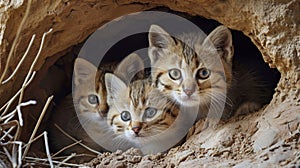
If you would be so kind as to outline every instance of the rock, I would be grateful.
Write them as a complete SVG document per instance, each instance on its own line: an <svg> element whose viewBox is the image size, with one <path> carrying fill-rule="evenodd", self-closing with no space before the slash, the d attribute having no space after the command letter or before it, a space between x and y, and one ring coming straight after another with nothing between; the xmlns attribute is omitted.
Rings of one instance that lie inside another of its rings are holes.
<svg viewBox="0 0 300 168"><path fill-rule="evenodd" d="M152 162L148 160L144 161L142 161L136 166L139 168L152 168L156 166L157 165Z"/></svg>
<svg viewBox="0 0 300 168"><path fill-rule="evenodd" d="M124 156L122 154L121 156L117 156L116 159L119 160L123 160L124 158Z"/></svg>
<svg viewBox="0 0 300 168"><path fill-rule="evenodd" d="M130 160L129 158L129 162L132 163L136 163L140 162L142 157L140 156L133 156Z"/></svg>
<svg viewBox="0 0 300 168"><path fill-rule="evenodd" d="M125 166L124 162L116 162L110 167L119 168L126 168L126 164Z"/></svg>
<svg viewBox="0 0 300 168"><path fill-rule="evenodd" d="M237 164L232 168L240 168L251 167L250 164L251 166L251 161L249 160L245 160L242 162Z"/></svg>
<svg viewBox="0 0 300 168"><path fill-rule="evenodd" d="M181 152L176 153L175 158L174 156L174 160L178 163L177 164L181 162L187 158L189 156L195 153L194 152L193 150L186 150Z"/></svg>
<svg viewBox="0 0 300 168"><path fill-rule="evenodd" d="M278 131L275 130L270 128L269 129L265 129L261 128L263 129L256 133L259 135L255 136L258 138L256 139L255 140L253 146L254 151L256 152L270 146L271 145L276 141L276 138Z"/></svg>

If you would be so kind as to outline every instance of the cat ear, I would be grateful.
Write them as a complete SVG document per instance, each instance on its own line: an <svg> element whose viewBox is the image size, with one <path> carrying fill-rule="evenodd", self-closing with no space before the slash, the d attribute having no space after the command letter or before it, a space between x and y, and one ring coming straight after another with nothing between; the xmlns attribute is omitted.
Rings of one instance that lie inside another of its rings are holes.
<svg viewBox="0 0 300 168"><path fill-rule="evenodd" d="M149 43L149 55L151 62L152 63L156 62L159 56L158 50L161 49L166 49L176 44L174 40L170 35L170 34L165 31L164 29L157 25L151 25L149 31L148 37Z"/></svg>
<svg viewBox="0 0 300 168"><path fill-rule="evenodd" d="M233 52L234 54L232 40L232 35L230 31L227 27L223 26L219 26L211 32L206 38L203 43L204 45L202 46L209 45L212 43L217 50L222 59L224 59L227 63L231 63L232 62Z"/></svg>
<svg viewBox="0 0 300 168"><path fill-rule="evenodd" d="M111 100L117 98L127 87L125 83L119 78L115 75L111 73L106 73L105 76L105 82L107 94L107 98L108 102L111 102Z"/></svg>
<svg viewBox="0 0 300 168"><path fill-rule="evenodd" d="M74 79L75 85L79 85L80 84L87 80L92 79L92 80L95 79L97 71L96 65L95 67L92 63L91 63L87 61L86 60L81 58L77 58L75 61L74 68Z"/></svg>
<svg viewBox="0 0 300 168"><path fill-rule="evenodd" d="M133 53L132 53L122 60L122 61L118 66L114 73L115 74L123 80L126 84L130 83L130 82L135 75L137 74L138 76L143 75L144 75L143 73L144 67L144 63L142 59L137 54Z"/></svg>

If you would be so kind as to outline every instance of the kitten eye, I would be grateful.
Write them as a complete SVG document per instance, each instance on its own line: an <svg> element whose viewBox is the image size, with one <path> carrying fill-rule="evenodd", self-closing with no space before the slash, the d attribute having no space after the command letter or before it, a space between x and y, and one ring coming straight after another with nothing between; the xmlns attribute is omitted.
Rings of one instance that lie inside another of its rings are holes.
<svg viewBox="0 0 300 168"><path fill-rule="evenodd" d="M156 108L152 108L150 107L146 109L145 112L144 117L146 118L150 118L154 117L157 112L157 109Z"/></svg>
<svg viewBox="0 0 300 168"><path fill-rule="evenodd" d="M207 79L210 75L210 71L209 70L205 68L202 68L198 70L197 74L197 78L200 79Z"/></svg>
<svg viewBox="0 0 300 168"><path fill-rule="evenodd" d="M92 94L88 95L88 100L90 104L98 104L99 102L98 98L95 94Z"/></svg>
<svg viewBox="0 0 300 168"><path fill-rule="evenodd" d="M129 121L131 118L130 112L126 111L123 111L121 114L121 119L124 121Z"/></svg>
<svg viewBox="0 0 300 168"><path fill-rule="evenodd" d="M170 70L169 71L169 75L171 79L176 80L180 79L181 77L181 73L179 69L172 69Z"/></svg>

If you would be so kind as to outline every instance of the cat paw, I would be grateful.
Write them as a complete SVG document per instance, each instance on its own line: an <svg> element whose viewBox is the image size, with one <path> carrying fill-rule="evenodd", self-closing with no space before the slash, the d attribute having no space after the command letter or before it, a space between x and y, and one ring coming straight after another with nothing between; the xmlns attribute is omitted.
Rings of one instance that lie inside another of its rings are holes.
<svg viewBox="0 0 300 168"><path fill-rule="evenodd" d="M253 102L246 102L242 104L238 107L238 108L235 113L235 116L246 114L248 114L252 112L254 112L260 109L261 105L257 103Z"/></svg>

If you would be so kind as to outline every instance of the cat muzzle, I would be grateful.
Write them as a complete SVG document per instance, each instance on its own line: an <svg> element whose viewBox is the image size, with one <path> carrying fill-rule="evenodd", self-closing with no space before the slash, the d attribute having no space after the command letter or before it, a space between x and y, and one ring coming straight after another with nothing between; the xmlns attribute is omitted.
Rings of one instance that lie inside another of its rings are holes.
<svg viewBox="0 0 300 168"><path fill-rule="evenodd" d="M132 128L132 129L135 134L138 135L139 131L140 133L141 127L137 126L135 127Z"/></svg>
<svg viewBox="0 0 300 168"><path fill-rule="evenodd" d="M191 96L195 91L195 88L191 88L193 89L185 89L183 90L184 92L187 96Z"/></svg>

